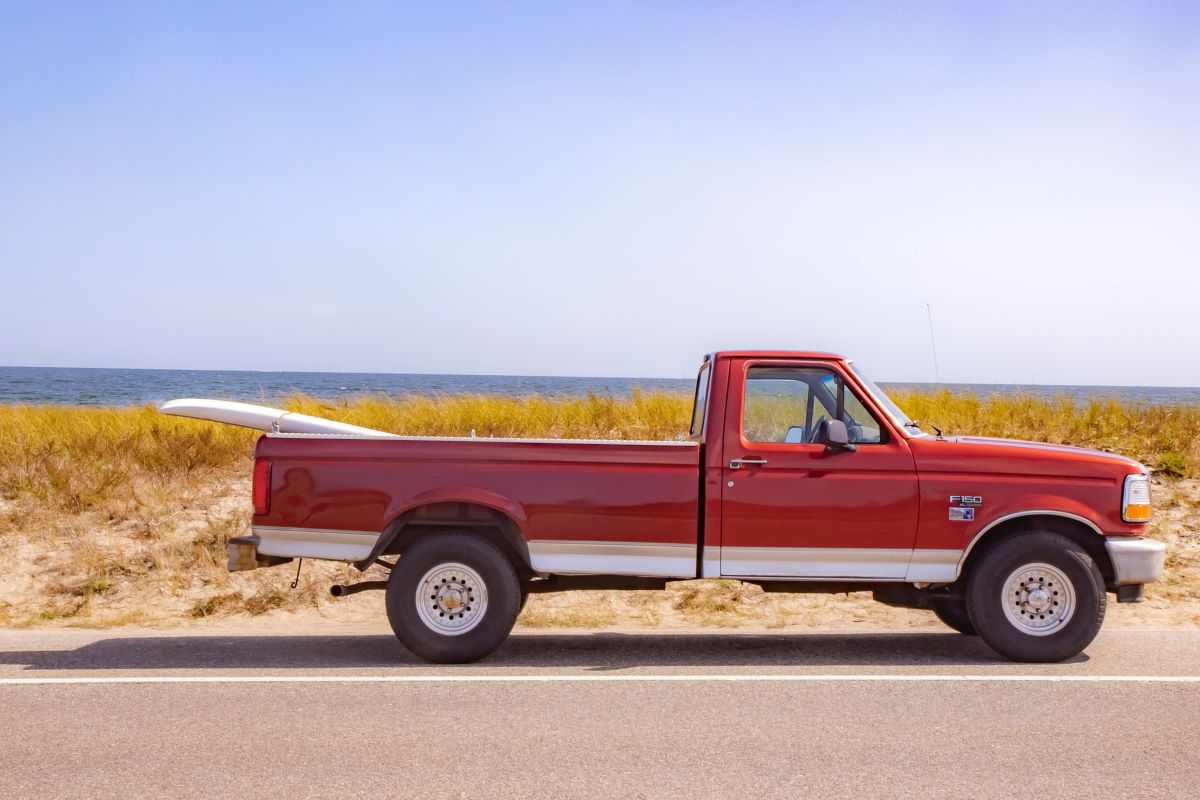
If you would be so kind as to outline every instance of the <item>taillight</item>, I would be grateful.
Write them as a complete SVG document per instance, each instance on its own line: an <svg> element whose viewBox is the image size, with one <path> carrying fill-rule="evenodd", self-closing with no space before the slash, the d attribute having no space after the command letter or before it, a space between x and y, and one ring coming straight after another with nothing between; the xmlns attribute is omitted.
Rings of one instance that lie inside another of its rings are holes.
<svg viewBox="0 0 1200 800"><path fill-rule="evenodd" d="M254 463L252 493L255 515L266 515L270 509L270 490L271 464L269 460L264 458L257 458Z"/></svg>

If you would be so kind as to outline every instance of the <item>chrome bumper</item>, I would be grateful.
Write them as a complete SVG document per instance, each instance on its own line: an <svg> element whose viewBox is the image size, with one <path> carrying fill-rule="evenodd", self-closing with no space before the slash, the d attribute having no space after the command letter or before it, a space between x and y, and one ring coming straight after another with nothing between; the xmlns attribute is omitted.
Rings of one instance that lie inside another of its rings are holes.
<svg viewBox="0 0 1200 800"><path fill-rule="evenodd" d="M1114 585L1119 586L1149 583L1158 580L1163 575L1166 552L1166 545L1160 542L1140 537L1108 536L1105 540L1105 545L1114 569Z"/></svg>
<svg viewBox="0 0 1200 800"><path fill-rule="evenodd" d="M228 543L228 562L227 567L229 571L245 571L259 568L257 551L258 538L253 536L231 538Z"/></svg>
<svg viewBox="0 0 1200 800"><path fill-rule="evenodd" d="M256 535L231 538L228 543L228 562L227 566L229 571L244 571L281 564L293 560L289 557L282 557L263 555L258 552L260 538Z"/></svg>

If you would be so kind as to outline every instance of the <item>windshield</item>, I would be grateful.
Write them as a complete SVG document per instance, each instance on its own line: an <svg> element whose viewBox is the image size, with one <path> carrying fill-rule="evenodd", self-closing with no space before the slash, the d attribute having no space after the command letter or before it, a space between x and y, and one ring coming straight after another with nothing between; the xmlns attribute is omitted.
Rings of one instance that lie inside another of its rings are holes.
<svg viewBox="0 0 1200 800"><path fill-rule="evenodd" d="M896 405L884 391L862 373L856 364L851 363L850 368L861 383L880 405L897 424L903 427L910 433L916 435L927 435L900 407Z"/></svg>

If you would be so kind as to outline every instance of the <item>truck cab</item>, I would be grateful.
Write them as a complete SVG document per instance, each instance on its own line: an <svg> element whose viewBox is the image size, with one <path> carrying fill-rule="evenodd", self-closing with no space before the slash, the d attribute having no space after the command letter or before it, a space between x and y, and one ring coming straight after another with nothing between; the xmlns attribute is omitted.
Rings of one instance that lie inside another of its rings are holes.
<svg viewBox="0 0 1200 800"><path fill-rule="evenodd" d="M1135 586L1133 570L1118 578L1110 551L1137 543L1140 549L1160 549L1141 540L1149 517L1149 480L1145 466L1115 454L1064 446L977 437L946 437L925 432L848 360L831 353L714 353L701 366L692 432L705 446L706 492L720 495L719 516L709 516L706 528L706 560L720 559L705 571L724 576L825 577L901 580L911 583L938 583L958 578L970 551L994 528L1019 519L1078 534L1111 574L1114 586Z"/></svg>
<svg viewBox="0 0 1200 800"><path fill-rule="evenodd" d="M885 412L859 384L847 361L830 354L718 353L705 362L699 383L711 382L711 390L697 431L705 450L706 493L719 498L719 518L705 520L705 575L728 577L816 578L897 580L906 578L916 545L920 503L919 485L909 441L913 434L889 421Z"/></svg>
<svg viewBox="0 0 1200 800"><path fill-rule="evenodd" d="M924 431L846 358L826 353L729 352L711 355L700 369L692 434L705 443L706 493L721 497L706 519L703 575L775 581L887 582L871 587L877 599L899 605L931 608L950 626L966 634L981 633L992 647L1017 660L1060 660L1078 652L1098 632L1107 590L1123 602L1140 602L1143 584L1161 576L1165 546L1143 537L1151 513L1149 475L1141 464L1115 454L1063 446L978 437L946 437Z"/></svg>

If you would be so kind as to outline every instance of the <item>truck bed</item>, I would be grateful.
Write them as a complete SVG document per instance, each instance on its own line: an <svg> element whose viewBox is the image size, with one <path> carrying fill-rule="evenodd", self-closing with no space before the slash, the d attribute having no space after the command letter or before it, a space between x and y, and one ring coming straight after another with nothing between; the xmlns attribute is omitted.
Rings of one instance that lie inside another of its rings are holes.
<svg viewBox="0 0 1200 800"><path fill-rule="evenodd" d="M270 461L270 508L252 519L261 555L323 557L356 561L367 557L388 526L402 517L432 513L435 520L460 519L465 528L480 522L479 512L502 515L520 535L534 571L561 574L603 574L692 577L696 574L700 448L693 442L655 442L415 437L349 437L307 434L270 434L259 439L255 457Z"/></svg>

